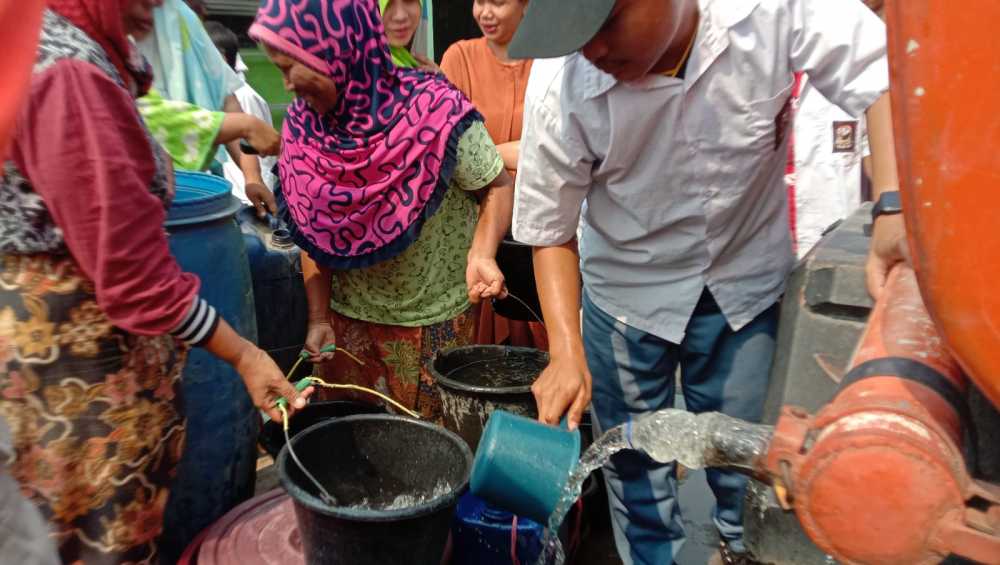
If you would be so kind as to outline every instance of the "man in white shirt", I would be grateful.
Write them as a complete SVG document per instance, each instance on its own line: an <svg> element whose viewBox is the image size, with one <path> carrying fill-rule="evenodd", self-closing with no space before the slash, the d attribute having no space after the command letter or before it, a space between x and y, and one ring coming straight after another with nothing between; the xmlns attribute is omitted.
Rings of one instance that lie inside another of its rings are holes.
<svg viewBox="0 0 1000 565"><path fill-rule="evenodd" d="M784 182L793 72L806 71L818 90L854 117L867 112L875 164L875 194L898 187L892 147L885 26L857 0L577 0L569 11L564 0L532 0L509 51L514 58L566 57L534 64L527 96L514 213L513 237L534 246L535 271L550 341L551 362L533 386L541 421L555 425L565 414L574 427L591 398L599 430L673 406L675 369L680 366L686 406L694 412L718 411L751 421L760 419L777 325L777 302L792 263ZM615 456L606 470L617 546L625 564L670 564L685 537L677 505L673 464L657 464L643 454L627 451ZM717 562L749 563L742 541L741 510L745 478L712 468L706 474L717 501L714 520L723 542ZM902 237L901 218L876 221L870 281L877 292ZM584 200L586 204L578 257L575 236ZM579 324L581 270L583 277L583 336Z"/></svg>
<svg viewBox="0 0 1000 565"><path fill-rule="evenodd" d="M852 213L860 206L862 199L862 162L870 154L865 120L863 116L855 118L827 100L810 82L807 75L802 74L796 83L797 96L793 97L794 132L789 149L793 165L787 175L789 217L794 249L798 259L802 259L818 242L829 227Z"/></svg>

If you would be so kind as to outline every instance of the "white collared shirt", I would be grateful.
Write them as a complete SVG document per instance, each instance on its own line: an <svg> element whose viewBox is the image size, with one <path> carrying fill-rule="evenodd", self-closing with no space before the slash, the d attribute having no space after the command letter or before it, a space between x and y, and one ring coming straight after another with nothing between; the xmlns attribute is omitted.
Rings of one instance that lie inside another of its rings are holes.
<svg viewBox="0 0 1000 565"><path fill-rule="evenodd" d="M587 204L582 227L581 264L587 294L598 307L624 323L678 344L683 338L687 322L706 284L735 331L777 301L792 263L784 184L787 138L776 125L790 97L794 70L807 70L815 87L850 114L858 117L888 89L885 27L859 0L700 0L701 17L696 42L683 79L652 75L636 83L620 83L577 54L535 63L528 86L512 230L517 240L536 246L559 245L575 236L584 199Z"/></svg>
<svg viewBox="0 0 1000 565"><path fill-rule="evenodd" d="M869 154L865 116L855 118L831 103L814 87L806 75L803 79L794 119L794 173L786 180L793 189L789 197L794 199L794 227L797 244L797 258L801 259L817 244L826 230L834 223L845 218L856 210L861 204L862 159Z"/></svg>

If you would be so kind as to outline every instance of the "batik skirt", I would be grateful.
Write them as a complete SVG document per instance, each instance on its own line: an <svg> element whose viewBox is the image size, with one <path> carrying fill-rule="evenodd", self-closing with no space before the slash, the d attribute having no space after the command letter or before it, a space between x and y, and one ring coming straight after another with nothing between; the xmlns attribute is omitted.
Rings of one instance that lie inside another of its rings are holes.
<svg viewBox="0 0 1000 565"><path fill-rule="evenodd" d="M156 539L161 530L169 486L182 453L185 427L180 405L180 374L186 354L170 336L146 337L131 335L111 325L97 302L92 282L83 276L72 259L45 255L29 256L9 255L0 257L0 415L12 428L16 458L10 470L26 495L48 521L63 562L89 564L158 562Z"/></svg>
<svg viewBox="0 0 1000 565"><path fill-rule="evenodd" d="M359 365L345 355L337 354L333 360L316 369L327 382L359 385L378 390L421 415L426 420L438 423L443 422L441 402L436 383L426 367L439 350L472 344L476 325L476 309L471 309L450 320L426 326L412 327L379 324L346 317L336 313L331 313L331 320L336 332L337 344L363 361L365 365ZM354 392L328 391L321 388L316 395L322 399L350 398L370 403L379 403L379 398Z"/></svg>

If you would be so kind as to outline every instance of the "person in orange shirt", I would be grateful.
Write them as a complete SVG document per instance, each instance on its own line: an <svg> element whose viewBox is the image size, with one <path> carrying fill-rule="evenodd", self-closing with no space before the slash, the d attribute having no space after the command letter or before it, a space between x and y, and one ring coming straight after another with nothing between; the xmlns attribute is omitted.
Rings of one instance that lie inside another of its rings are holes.
<svg viewBox="0 0 1000 565"><path fill-rule="evenodd" d="M525 92L532 64L532 60L515 60L508 57L507 47L518 28L527 6L527 0L474 0L472 9L474 18L483 34L481 38L459 41L451 45L444 54L441 63L441 70L450 81L469 98L484 117L487 129L503 160L505 167L512 177L516 174L519 155ZM496 316L490 304L484 302L481 307L476 339L477 343L532 346L544 349L548 346L544 329L540 324L515 321Z"/></svg>
<svg viewBox="0 0 1000 565"><path fill-rule="evenodd" d="M527 4L526 0L474 0L473 15L483 34L481 38L459 41L450 46L443 55L441 69L449 80L467 96L484 116L487 128L502 157L509 172L516 172L519 152L526 85L532 64L532 60L514 60L508 57L507 48L523 17Z"/></svg>

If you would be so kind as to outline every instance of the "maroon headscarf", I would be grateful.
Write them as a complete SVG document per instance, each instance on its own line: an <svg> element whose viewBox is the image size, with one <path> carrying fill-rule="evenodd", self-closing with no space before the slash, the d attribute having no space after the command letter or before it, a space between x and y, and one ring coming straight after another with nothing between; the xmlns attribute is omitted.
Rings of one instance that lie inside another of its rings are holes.
<svg viewBox="0 0 1000 565"><path fill-rule="evenodd" d="M124 81L132 82L139 94L143 94L148 90L152 78L144 64L140 66L134 63L133 50L125 30L123 19L131 4L138 0L46 0L47 6L82 30L95 41L100 44Z"/></svg>

